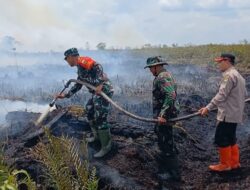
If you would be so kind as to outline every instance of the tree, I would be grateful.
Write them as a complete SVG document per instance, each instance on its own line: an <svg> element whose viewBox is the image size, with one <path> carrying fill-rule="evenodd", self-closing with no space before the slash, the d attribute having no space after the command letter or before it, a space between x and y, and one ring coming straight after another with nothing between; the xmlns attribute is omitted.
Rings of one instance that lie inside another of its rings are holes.
<svg viewBox="0 0 250 190"><path fill-rule="evenodd" d="M246 39L244 39L240 41L240 45L241 44L247 45L248 44L248 40Z"/></svg>
<svg viewBox="0 0 250 190"><path fill-rule="evenodd" d="M145 49L153 48L152 47L150 43L146 43L148 44L144 44L142 48Z"/></svg>
<svg viewBox="0 0 250 190"><path fill-rule="evenodd" d="M16 46L20 45L21 43L17 41L14 37L10 36L5 36L1 38L0 43L0 49L3 50L9 51L13 50L14 51L16 50Z"/></svg>
<svg viewBox="0 0 250 190"><path fill-rule="evenodd" d="M106 46L106 43L102 42L101 42L96 45L98 46L96 46L98 50L105 50Z"/></svg>
<svg viewBox="0 0 250 190"><path fill-rule="evenodd" d="M86 42L85 45L86 50L89 50L90 49L90 45L89 42Z"/></svg>
<svg viewBox="0 0 250 190"><path fill-rule="evenodd" d="M179 46L178 45L177 43L173 43L172 46L173 47L175 48Z"/></svg>

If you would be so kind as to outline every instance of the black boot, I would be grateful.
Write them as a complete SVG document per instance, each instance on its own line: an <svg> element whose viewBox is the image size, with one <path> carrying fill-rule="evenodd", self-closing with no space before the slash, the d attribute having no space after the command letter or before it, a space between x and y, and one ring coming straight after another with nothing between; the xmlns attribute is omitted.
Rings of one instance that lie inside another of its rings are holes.
<svg viewBox="0 0 250 190"><path fill-rule="evenodd" d="M158 178L163 181L173 181L180 182L181 180L181 179L178 162L177 157L175 156L168 157L164 156L160 156L159 163L158 174Z"/></svg>
<svg viewBox="0 0 250 190"><path fill-rule="evenodd" d="M168 172L171 176L171 178L175 181L181 181L181 177L179 167L178 160L176 156L172 156L174 157L170 157L166 158L165 163L166 163L166 167L168 168L166 168Z"/></svg>

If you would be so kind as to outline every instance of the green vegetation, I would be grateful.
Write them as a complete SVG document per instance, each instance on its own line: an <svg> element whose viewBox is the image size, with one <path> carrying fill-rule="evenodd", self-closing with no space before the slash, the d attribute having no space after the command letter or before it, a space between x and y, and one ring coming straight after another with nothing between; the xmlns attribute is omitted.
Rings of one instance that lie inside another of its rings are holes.
<svg viewBox="0 0 250 190"><path fill-rule="evenodd" d="M87 148L87 144L84 142L78 145L72 138L64 137L56 137L50 134L50 133L46 128L46 136L48 139L48 143L39 142L31 151L31 155L38 161L42 163L48 170L48 177L50 184L54 189L63 190L75 189L78 190L96 190L98 186L98 180L96 177L96 172L95 168L90 169L89 165L85 156L88 155ZM81 150L83 152L82 156L85 157L84 161L80 158L80 154Z"/></svg>
<svg viewBox="0 0 250 190"><path fill-rule="evenodd" d="M83 142L78 142L72 138L61 136L63 137L56 137L50 134L49 130L46 129L45 141L40 141L35 147L30 150L31 157L40 163L44 166L44 173L37 177L41 177L45 179L43 184L43 181L40 187L58 190L67 190L71 189L78 190L97 190L98 186L98 180L96 176L96 169L89 166L88 159L87 143ZM11 168L7 165L7 160L4 156L4 152L2 150L0 153L0 190L16 190L21 189L34 190L38 188L31 178L27 171L23 170L19 170Z"/></svg>
<svg viewBox="0 0 250 190"><path fill-rule="evenodd" d="M132 54L132 59L144 58L145 59L150 56L156 55L160 55L167 58L170 63L177 64L197 64L206 65L213 62L214 58L218 56L222 53L232 53L237 57L236 61L241 64L236 66L241 69L247 69L250 71L250 43L243 43L241 44L232 44L228 45L222 44L195 45L178 46L177 44L173 44L172 47L164 45L160 46L154 46L148 45L141 48L135 49L129 49L123 50L128 52ZM105 50L115 54L116 52L123 51L121 50L109 50Z"/></svg>
<svg viewBox="0 0 250 190"><path fill-rule="evenodd" d="M3 153L1 151L0 156L0 190L17 190L22 188L20 187L25 187L25 189L31 190L35 190L36 188L36 184L32 180L26 170L18 170L10 168L6 163L5 160Z"/></svg>
<svg viewBox="0 0 250 190"><path fill-rule="evenodd" d="M133 52L134 56L151 55L160 55L165 56L173 63L182 63L203 64L205 65L213 61L214 58L224 52L232 53L236 56L237 60L236 61L240 63L237 67L242 68L246 68L250 70L250 44L234 44L230 45L216 44L210 44L208 45L202 45L198 46L194 45L189 45L181 47L179 47L176 45L172 47L162 46L164 47L150 47L139 49L129 50L127 50Z"/></svg>

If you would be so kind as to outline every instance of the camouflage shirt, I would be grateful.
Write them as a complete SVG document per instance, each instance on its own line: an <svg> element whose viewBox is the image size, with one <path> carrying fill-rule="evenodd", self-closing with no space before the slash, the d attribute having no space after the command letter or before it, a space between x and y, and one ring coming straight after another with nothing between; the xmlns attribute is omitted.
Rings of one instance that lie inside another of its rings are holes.
<svg viewBox="0 0 250 190"><path fill-rule="evenodd" d="M177 100L176 101L177 95L177 86L175 82L175 81L170 73L164 69L163 69L155 78L153 82L153 110L154 116L155 118L159 116L161 116L165 118L171 118L176 117L178 112L179 112L179 104Z"/></svg>
<svg viewBox="0 0 250 190"><path fill-rule="evenodd" d="M96 87L96 86L100 86L98 85L103 84L103 88L102 91L106 94L113 92L113 88L110 81L109 80L103 70L102 66L99 64L95 63L93 67L89 70L88 70L84 68L80 65L77 65L77 71L78 75L77 80L80 80L88 83ZM66 95L66 97L70 97L82 88L82 85L77 83L69 90L69 91ZM93 90L89 89L89 92L93 94L95 93Z"/></svg>

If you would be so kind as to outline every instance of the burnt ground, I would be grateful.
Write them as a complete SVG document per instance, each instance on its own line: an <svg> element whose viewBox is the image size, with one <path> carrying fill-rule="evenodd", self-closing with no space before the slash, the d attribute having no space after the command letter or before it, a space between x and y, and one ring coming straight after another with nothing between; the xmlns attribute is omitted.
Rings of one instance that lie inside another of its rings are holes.
<svg viewBox="0 0 250 190"><path fill-rule="evenodd" d="M250 189L250 122L246 120L244 125L238 127L237 131L238 141L241 153L241 168L237 170L223 173L213 173L208 170L208 165L218 161L218 155L216 149L213 145L213 138L215 130L215 113L211 113L207 118L198 117L183 121L177 123L177 126L184 128L186 132L178 128L174 128L174 135L180 163L182 182L161 181L157 177L157 170L158 166L157 159L158 152L157 139L154 133L153 126L144 124L136 124L111 118L110 119L112 135L113 139L112 152L102 159L95 159L91 156L99 149L99 144L93 144L89 145L89 155L90 163L97 168L99 180L99 189L187 189L205 189L209 190L220 189L227 190L246 189ZM26 112L11 112L6 116L10 126L7 130L1 132L2 139L5 139L5 154L10 165L28 170L37 183L41 185L42 166L35 161L28 157L26 152L31 148L40 140L44 139L42 135L29 138L39 130L31 121L35 121L39 114ZM90 130L86 121L75 117L67 113L51 126L52 133L57 136L66 134L80 140L85 136L89 135ZM198 104L205 104L205 100L197 96L193 96L182 100L182 104L193 104L194 110L186 109L183 114L188 114L201 106ZM54 116L63 111L63 109L53 110L46 122L48 123ZM246 116L250 116L250 104L246 105Z"/></svg>

